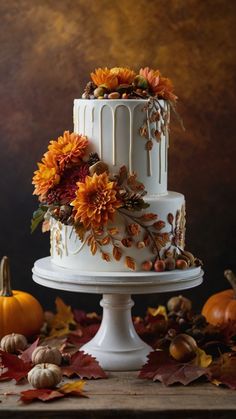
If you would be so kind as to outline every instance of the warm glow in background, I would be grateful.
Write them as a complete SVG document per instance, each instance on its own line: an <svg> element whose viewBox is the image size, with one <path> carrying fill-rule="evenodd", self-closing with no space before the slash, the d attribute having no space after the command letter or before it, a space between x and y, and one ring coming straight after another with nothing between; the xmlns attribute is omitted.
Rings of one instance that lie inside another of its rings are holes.
<svg viewBox="0 0 236 419"><path fill-rule="evenodd" d="M31 214L38 201L32 197L31 176L50 139L55 138L66 129L72 129L72 104L74 98L79 98L91 72L95 67L110 66L130 66L136 70L145 65L158 69L173 80L179 100L178 108L187 129L183 132L172 116L171 135L171 145L169 153L169 189L184 193L187 201L187 247L205 261L205 284L184 294L194 298L196 307L201 305L209 294L228 286L222 275L225 268L236 269L235 218L236 206L235 173L236 149L235 126L235 76L236 2L223 0L17 0L0 1L1 26L0 31L1 46L0 53L1 73L0 116L0 256L7 255L11 258L13 287L35 293L46 307L52 306L56 295L62 296L66 302L91 310L97 310L97 296L57 292L35 285L31 278L31 270L34 260L49 255L49 237L38 232L31 236L29 230ZM139 308L167 301L167 296L150 295L136 298Z"/></svg>

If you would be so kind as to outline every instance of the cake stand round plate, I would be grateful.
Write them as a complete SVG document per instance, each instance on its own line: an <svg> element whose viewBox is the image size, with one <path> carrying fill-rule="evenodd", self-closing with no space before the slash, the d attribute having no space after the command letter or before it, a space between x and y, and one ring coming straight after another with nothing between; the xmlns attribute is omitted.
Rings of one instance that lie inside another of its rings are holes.
<svg viewBox="0 0 236 419"><path fill-rule="evenodd" d="M159 273L155 272L103 272L91 271L81 273L59 267L52 263L50 257L46 257L35 262L33 269L33 279L36 283L51 288L69 291L91 293L103 294L103 298L100 303L103 308L103 316L100 328L94 338L80 349L94 356L95 356L104 369L116 371L138 370L146 362L148 353L154 350L139 338L134 328L131 313L131 309L134 303L131 298L131 294L142 294L178 291L191 288L200 285L203 279L203 272L200 267Z"/></svg>

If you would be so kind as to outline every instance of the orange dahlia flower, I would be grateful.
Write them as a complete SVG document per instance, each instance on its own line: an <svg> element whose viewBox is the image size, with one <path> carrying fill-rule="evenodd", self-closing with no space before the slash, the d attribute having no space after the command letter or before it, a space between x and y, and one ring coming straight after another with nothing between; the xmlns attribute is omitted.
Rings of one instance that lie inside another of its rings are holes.
<svg viewBox="0 0 236 419"><path fill-rule="evenodd" d="M118 79L116 75L117 74L112 73L111 70L106 67L105 68L101 68L95 69L95 72L90 74L92 80L96 86L104 85L108 90L115 90L118 85Z"/></svg>
<svg viewBox="0 0 236 419"><path fill-rule="evenodd" d="M117 191L115 182L110 181L106 172L97 176L96 172L93 176L87 176L84 183L79 181L77 184L78 188L75 199L71 204L75 210L75 221L79 220L86 228L98 228L104 226L110 220L112 220L115 212L122 204L116 197Z"/></svg>
<svg viewBox="0 0 236 419"><path fill-rule="evenodd" d="M69 131L65 131L63 135L56 140L52 140L48 148L51 153L55 156L58 162L60 169L63 170L67 165L67 167L80 162L85 153L86 149L88 145L88 137L73 133L70 134Z"/></svg>
<svg viewBox="0 0 236 419"><path fill-rule="evenodd" d="M33 194L39 196L39 200L42 202L44 201L49 190L60 182L60 172L55 156L51 152L47 152L44 156L41 163L38 163L38 170L35 171L32 182L35 187Z"/></svg>
<svg viewBox="0 0 236 419"><path fill-rule="evenodd" d="M175 101L178 97L174 95L173 90L173 85L170 79L162 77L160 71L151 69L149 67L145 67L140 69L139 74L145 78L148 82L153 94L159 98Z"/></svg>
<svg viewBox="0 0 236 419"><path fill-rule="evenodd" d="M133 81L136 75L134 71L128 68L119 67L115 67L110 70L112 74L114 74L117 76L119 85L120 84L132 84Z"/></svg>

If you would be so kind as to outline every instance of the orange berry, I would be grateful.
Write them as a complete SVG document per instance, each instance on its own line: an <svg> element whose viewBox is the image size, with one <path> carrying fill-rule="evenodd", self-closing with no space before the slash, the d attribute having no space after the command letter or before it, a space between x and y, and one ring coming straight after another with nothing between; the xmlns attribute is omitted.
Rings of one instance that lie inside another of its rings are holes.
<svg viewBox="0 0 236 419"><path fill-rule="evenodd" d="M165 271L166 266L164 260L161 260L157 259L154 264L154 268L156 272L161 272Z"/></svg>
<svg viewBox="0 0 236 419"><path fill-rule="evenodd" d="M176 268L182 270L186 269L188 268L188 264L185 260L181 259L178 259L176 262Z"/></svg>
<svg viewBox="0 0 236 419"><path fill-rule="evenodd" d="M150 271L151 270L153 265L151 261L146 261L144 262L143 262L141 266L143 270L148 271Z"/></svg>

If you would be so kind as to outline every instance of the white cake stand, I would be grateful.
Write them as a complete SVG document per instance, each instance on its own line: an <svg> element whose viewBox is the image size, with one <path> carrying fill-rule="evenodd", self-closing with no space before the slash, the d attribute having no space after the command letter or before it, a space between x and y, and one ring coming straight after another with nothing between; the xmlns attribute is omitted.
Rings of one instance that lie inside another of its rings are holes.
<svg viewBox="0 0 236 419"><path fill-rule="evenodd" d="M159 273L155 272L116 272L111 273L105 272L86 272L80 273L70 270L58 267L52 263L50 257L37 260L34 265L33 270L33 280L39 284L51 288L69 291L102 294L104 295L100 303L103 308L103 315L101 325L95 337L80 349L96 357L103 369L117 371L139 370L146 361L148 355L153 349L139 338L134 328L131 315L131 309L134 304L131 298L131 294L140 294L157 293L173 291L178 291L191 288L200 285L203 279L203 272L200 267L190 269L183 271L176 270L168 272Z"/></svg>

